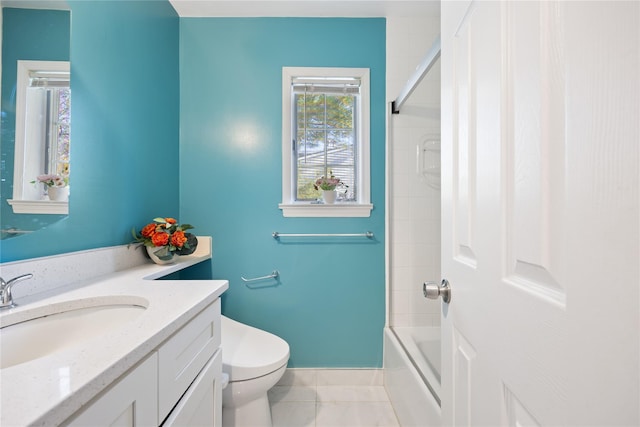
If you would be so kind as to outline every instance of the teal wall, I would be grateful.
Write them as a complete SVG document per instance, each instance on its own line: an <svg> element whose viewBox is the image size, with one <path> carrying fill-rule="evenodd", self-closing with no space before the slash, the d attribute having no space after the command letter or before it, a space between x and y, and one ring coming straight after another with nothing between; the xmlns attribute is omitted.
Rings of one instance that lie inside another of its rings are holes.
<svg viewBox="0 0 640 427"><path fill-rule="evenodd" d="M224 314L281 335L291 345L291 367L379 367L382 363L382 333L385 311L384 266L385 19L230 19L178 18L167 1L75 1L71 3L72 168L73 187L69 217L34 234L0 241L1 262L128 243L131 226L140 227L156 216L173 216L196 226L195 233L214 236L214 259L192 270L190 275L230 279L230 288L223 298ZM367 67L371 69L371 199L375 207L370 218L284 218L277 206L281 199L281 70L283 66ZM376 239L274 241L271 232L350 233L373 230ZM240 275L253 277L270 273L275 268L281 272L278 285L249 290L241 281Z"/></svg>
<svg viewBox="0 0 640 427"><path fill-rule="evenodd" d="M25 230L37 229L59 220L63 215L14 214L12 208L5 200L12 198L14 174L13 160L15 152L17 60L68 61L70 44L70 11L10 8L2 8L2 42L2 74L0 156L1 163L0 174L0 213L2 228L15 228Z"/></svg>
<svg viewBox="0 0 640 427"><path fill-rule="evenodd" d="M71 1L71 86L72 90L71 159L72 192L69 217L33 234L0 241L0 258L2 262L129 243L131 227L144 225L156 216L178 216L179 212L179 18L167 1L79 1Z"/></svg>
<svg viewBox="0 0 640 427"><path fill-rule="evenodd" d="M380 367L382 363L382 334L385 312L384 209L385 99L385 19L180 18L180 207L181 220L195 225L197 233L213 236L214 255L211 270L214 278L229 279L230 287L223 297L223 313L233 318L275 333L287 340L291 347L290 367ZM370 218L284 218L277 204L281 201L281 155L282 99L281 74L283 66L361 67L371 69L371 197L374 208ZM360 233L369 230L375 233L375 239L309 239L277 242L270 236L273 231L296 233ZM276 286L248 289L239 276L254 277L269 274L274 269L280 270L281 280Z"/></svg>

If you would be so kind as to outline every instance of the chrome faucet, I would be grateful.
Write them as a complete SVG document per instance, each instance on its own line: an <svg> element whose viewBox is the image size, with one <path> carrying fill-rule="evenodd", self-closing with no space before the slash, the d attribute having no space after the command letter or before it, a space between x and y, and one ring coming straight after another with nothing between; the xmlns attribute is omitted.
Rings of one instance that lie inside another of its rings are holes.
<svg viewBox="0 0 640 427"><path fill-rule="evenodd" d="M33 274L29 273L14 278L6 282L0 276L0 309L9 308L15 307L17 305L13 302L12 291L13 285L19 282L32 278Z"/></svg>

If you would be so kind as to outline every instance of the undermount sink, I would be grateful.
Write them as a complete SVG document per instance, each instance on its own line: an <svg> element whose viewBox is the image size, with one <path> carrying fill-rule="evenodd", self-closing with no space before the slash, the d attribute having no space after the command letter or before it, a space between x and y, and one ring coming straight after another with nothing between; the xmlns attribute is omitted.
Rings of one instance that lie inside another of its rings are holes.
<svg viewBox="0 0 640 427"><path fill-rule="evenodd" d="M2 324L7 326L0 327L0 370L40 358L79 344L120 327L139 317L149 304L145 299L136 297L120 297L113 299L104 297L85 301L74 301L61 303L8 315L2 317ZM15 322L11 319L20 319Z"/></svg>

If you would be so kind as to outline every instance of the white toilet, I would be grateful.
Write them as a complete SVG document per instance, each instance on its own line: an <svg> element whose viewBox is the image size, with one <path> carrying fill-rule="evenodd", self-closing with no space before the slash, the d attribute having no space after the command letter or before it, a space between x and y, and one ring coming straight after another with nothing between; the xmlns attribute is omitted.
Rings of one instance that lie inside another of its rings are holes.
<svg viewBox="0 0 640 427"><path fill-rule="evenodd" d="M229 376L229 383L223 391L223 408L222 419L223 427L272 427L271 412L266 392L275 385L285 372L289 356L289 346L286 341L275 335L222 316L221 325L223 372Z"/></svg>

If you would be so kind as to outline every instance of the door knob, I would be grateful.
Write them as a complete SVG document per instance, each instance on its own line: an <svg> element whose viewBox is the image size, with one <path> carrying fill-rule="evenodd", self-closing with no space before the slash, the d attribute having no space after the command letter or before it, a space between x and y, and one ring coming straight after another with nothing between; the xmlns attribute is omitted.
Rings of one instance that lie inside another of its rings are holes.
<svg viewBox="0 0 640 427"><path fill-rule="evenodd" d="M443 279L439 285L437 282L425 282L423 285L423 289L424 297L431 299L436 299L441 296L444 303L449 303L451 300L451 289L449 283L446 279Z"/></svg>

